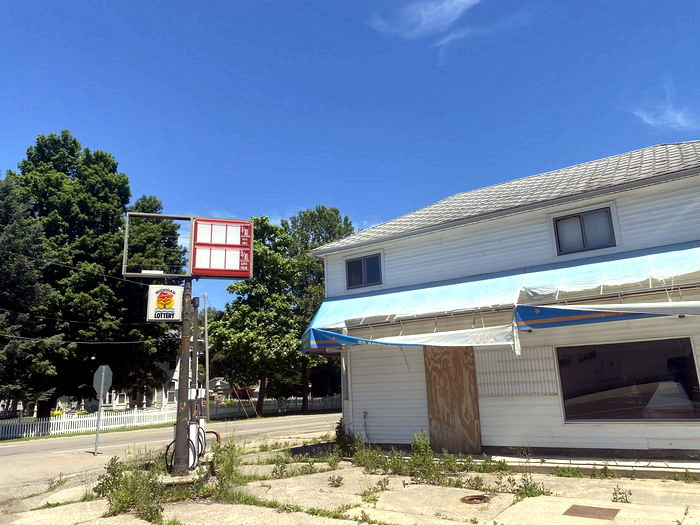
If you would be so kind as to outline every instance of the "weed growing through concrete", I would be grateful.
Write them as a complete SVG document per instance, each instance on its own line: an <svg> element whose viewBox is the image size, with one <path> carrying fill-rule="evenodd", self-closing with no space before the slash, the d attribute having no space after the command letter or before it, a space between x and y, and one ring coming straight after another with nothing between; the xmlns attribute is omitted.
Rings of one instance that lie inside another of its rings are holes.
<svg viewBox="0 0 700 525"><path fill-rule="evenodd" d="M612 497L612 502L625 503L631 503L632 491L623 489L618 485L616 485L613 490Z"/></svg>
<svg viewBox="0 0 700 525"><path fill-rule="evenodd" d="M674 476L674 480L677 481L682 481L686 483L695 483L697 480L693 474L687 469L685 469L683 473L684 474L675 474Z"/></svg>
<svg viewBox="0 0 700 525"><path fill-rule="evenodd" d="M343 484L343 478L342 476L338 476L330 475L328 479L328 483L330 487L338 488L342 486Z"/></svg>
<svg viewBox="0 0 700 525"><path fill-rule="evenodd" d="M389 478L383 478L378 480L374 487L371 487L361 493L360 495L362 498L363 502L373 504L376 508L376 505L379 499L379 493L388 490Z"/></svg>
<svg viewBox="0 0 700 525"><path fill-rule="evenodd" d="M55 478L51 480L46 491L47 492L51 492L62 486L66 484L68 480L64 477L62 473L58 473L60 474Z"/></svg>
<svg viewBox="0 0 700 525"><path fill-rule="evenodd" d="M535 497L543 495L551 495L552 493L550 490L545 488L543 483L539 483L534 481L532 474L523 474L519 482L515 486L513 491L516 496L516 501L519 501L525 498L531 497Z"/></svg>
<svg viewBox="0 0 700 525"><path fill-rule="evenodd" d="M688 519L689 515L689 507L687 506L686 505L685 510L682 519L679 520L675 520L675 524L678 525L683 525L687 517Z"/></svg>
<svg viewBox="0 0 700 525"><path fill-rule="evenodd" d="M620 477L614 470L610 469L607 460L599 471L595 465L594 465L591 472L591 477L595 479L615 479Z"/></svg>
<svg viewBox="0 0 700 525"><path fill-rule="evenodd" d="M464 487L471 490L476 490L478 491L484 489L485 483L483 477L477 475L473 477L467 478L464 482Z"/></svg>

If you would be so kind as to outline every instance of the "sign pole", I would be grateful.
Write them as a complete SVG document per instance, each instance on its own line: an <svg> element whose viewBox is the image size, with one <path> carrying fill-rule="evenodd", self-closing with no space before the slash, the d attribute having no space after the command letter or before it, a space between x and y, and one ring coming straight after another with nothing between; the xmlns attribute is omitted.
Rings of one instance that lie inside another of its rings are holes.
<svg viewBox="0 0 700 525"><path fill-rule="evenodd" d="M185 475L189 469L189 448L188 444L189 418L188 388L189 384L189 360L191 331L191 318L192 306L191 302L192 286L192 278L186 278L184 287L183 302L182 330L180 348L179 376L177 414L175 434L175 442L173 464L173 475Z"/></svg>
<svg viewBox="0 0 700 525"><path fill-rule="evenodd" d="M96 456L98 452L99 440L99 435L101 422L101 418L103 409L103 395L104 395L102 387L99 392L98 411L97 417L96 432L96 436L94 450L93 455ZM104 370L102 374L104 376Z"/></svg>
<svg viewBox="0 0 700 525"><path fill-rule="evenodd" d="M101 423L101 419L103 408L103 399L105 390L110 388L112 383L112 373L111 368L107 365L100 365L93 375L93 386L98 395L98 409L96 427L96 435L93 455L96 456L98 452L99 440L99 435Z"/></svg>
<svg viewBox="0 0 700 525"><path fill-rule="evenodd" d="M208 296L206 291L204 294L204 334L205 356L205 386L206 420L208 424L210 420L209 388L209 354L208 331Z"/></svg>

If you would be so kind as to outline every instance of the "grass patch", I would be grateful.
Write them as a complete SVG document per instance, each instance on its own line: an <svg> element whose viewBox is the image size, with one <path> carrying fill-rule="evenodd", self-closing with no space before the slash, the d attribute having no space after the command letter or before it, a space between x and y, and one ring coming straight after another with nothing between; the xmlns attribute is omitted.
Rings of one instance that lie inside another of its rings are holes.
<svg viewBox="0 0 700 525"><path fill-rule="evenodd" d="M50 509L75 503L78 501L65 501L61 502L48 502L38 507L36 507L30 510L35 510Z"/></svg>
<svg viewBox="0 0 700 525"><path fill-rule="evenodd" d="M565 466L567 467L561 467L557 466L554 470L553 474L557 477L572 478L584 478L588 476L577 467Z"/></svg>

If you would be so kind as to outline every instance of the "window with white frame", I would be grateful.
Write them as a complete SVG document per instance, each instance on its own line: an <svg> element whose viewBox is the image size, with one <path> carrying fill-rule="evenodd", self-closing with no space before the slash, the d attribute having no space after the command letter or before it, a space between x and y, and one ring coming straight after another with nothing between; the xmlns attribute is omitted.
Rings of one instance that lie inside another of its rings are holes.
<svg viewBox="0 0 700 525"><path fill-rule="evenodd" d="M560 255L598 249L615 246L615 237L610 207L606 207L554 218L554 227L557 245L557 251Z"/></svg>
<svg viewBox="0 0 700 525"><path fill-rule="evenodd" d="M346 260L347 289L382 284L381 265L381 258L380 254L373 254L367 256Z"/></svg>

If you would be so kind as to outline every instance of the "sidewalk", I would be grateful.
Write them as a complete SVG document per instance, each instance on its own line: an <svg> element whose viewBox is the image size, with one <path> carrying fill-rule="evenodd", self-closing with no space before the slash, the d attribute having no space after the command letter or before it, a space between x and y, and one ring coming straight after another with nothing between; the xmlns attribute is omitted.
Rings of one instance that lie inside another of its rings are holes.
<svg viewBox="0 0 700 525"><path fill-rule="evenodd" d="M484 495L483 491L415 484L406 476L365 475L360 468L343 463L333 474L343 479L340 487L329 486L329 472L321 472L293 477L252 482L243 489L260 499L303 508L307 512L281 512L275 509L249 505L234 505L206 502L189 502L165 505L165 519L176 518L186 525L208 525L212 523L223 525L347 525L358 522L376 522L399 525L451 525L469 523L484 525L561 525L582 524L599 525L607 523L626 525L700 525L700 483L651 479L620 479L560 478L542 474L533 474L533 481L552 491L552 495L526 498L517 502L511 493L488 493L488 503L472 505L462 502L464 496ZM21 501L26 509L5 517L17 525L74 525L88 523L94 525L130 524L146 523L128 515L102 518L107 509L105 500L79 502L50 509L28 510L43 505L80 499L90 486L75 485ZM337 519L311 514L337 509L344 504L348 519ZM614 491L625 494L630 503L612 502ZM270 465L249 465L246 472L267 471ZM385 490L377 490L375 501L366 497L385 479ZM482 474L485 485L494 483L497 476L493 474Z"/></svg>

